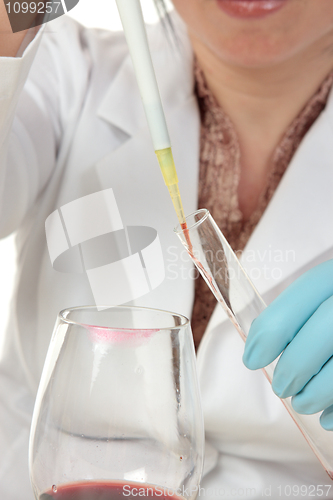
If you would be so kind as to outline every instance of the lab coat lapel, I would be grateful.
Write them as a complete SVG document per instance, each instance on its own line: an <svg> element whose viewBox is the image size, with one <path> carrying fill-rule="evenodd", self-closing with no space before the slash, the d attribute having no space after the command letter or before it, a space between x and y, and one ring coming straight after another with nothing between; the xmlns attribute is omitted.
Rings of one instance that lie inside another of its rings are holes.
<svg viewBox="0 0 333 500"><path fill-rule="evenodd" d="M261 294L265 294L274 287L279 292L308 267L312 267L319 261L329 257L331 248L333 250L333 198L332 194L333 182L333 95L331 94L327 107L322 113L306 135L281 181L272 199L250 239L242 256L242 262L258 290Z"/></svg>
<svg viewBox="0 0 333 500"><path fill-rule="evenodd" d="M127 55L100 105L97 113L99 117L121 130L129 136L133 136L144 124L145 119L143 106L140 100L139 90L136 82L131 59L129 55Z"/></svg>
<svg viewBox="0 0 333 500"><path fill-rule="evenodd" d="M192 50L183 23L177 15L173 13L173 19L179 39L177 47L173 42L169 42L160 24L148 28L148 36L150 49L167 122L169 117L179 105L193 97L193 59ZM130 55L128 54L110 85L108 90L98 109L98 116L132 137L143 127L147 126L146 120ZM172 131L170 133L172 141Z"/></svg>

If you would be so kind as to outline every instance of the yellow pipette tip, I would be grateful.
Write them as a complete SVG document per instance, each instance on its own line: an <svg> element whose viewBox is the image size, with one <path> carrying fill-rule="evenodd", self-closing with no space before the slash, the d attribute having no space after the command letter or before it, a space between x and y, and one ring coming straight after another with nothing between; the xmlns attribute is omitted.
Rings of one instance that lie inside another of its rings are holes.
<svg viewBox="0 0 333 500"><path fill-rule="evenodd" d="M178 178L174 161L172 152L171 147L169 148L163 149L155 151L162 173L165 183L168 188L180 225L186 222L182 204L182 202L178 186Z"/></svg>
<svg viewBox="0 0 333 500"><path fill-rule="evenodd" d="M168 187L171 198L180 224L182 225L186 223L182 202L178 186L178 184L174 184L170 186L168 186Z"/></svg>

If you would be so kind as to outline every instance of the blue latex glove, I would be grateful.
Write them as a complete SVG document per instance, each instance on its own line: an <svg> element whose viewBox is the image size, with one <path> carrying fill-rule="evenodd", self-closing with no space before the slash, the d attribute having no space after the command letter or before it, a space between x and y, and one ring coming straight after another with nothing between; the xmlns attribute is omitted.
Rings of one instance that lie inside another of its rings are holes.
<svg viewBox="0 0 333 500"><path fill-rule="evenodd" d="M333 259L319 265L304 274L279 295L253 322L246 342L243 360L245 365L252 370L265 367L278 357L282 353L274 372L272 386L275 393L281 398L292 396L292 405L296 412L303 414L311 414L324 410L320 419L322 427L327 430L333 430Z"/></svg>

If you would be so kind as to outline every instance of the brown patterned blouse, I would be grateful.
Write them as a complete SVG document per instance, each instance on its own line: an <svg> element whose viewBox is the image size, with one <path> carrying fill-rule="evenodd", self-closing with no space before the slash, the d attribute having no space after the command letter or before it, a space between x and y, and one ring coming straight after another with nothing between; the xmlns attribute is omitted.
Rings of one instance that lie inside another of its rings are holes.
<svg viewBox="0 0 333 500"><path fill-rule="evenodd" d="M238 205L238 186L240 174L240 150L238 140L231 121L219 105L209 89L202 71L196 61L194 69L195 73L196 91L201 117L200 163L198 208L207 208L210 212L232 247L236 251L243 250L251 234L258 223L266 208L303 137L325 107L330 90L333 84L333 71L326 77L317 91L287 129L280 143L272 155L271 163L266 185L260 196L257 207L248 220L244 221ZM198 278L195 284L195 297L192 315L192 327L195 346L198 347L216 303L216 299L202 278Z"/></svg>

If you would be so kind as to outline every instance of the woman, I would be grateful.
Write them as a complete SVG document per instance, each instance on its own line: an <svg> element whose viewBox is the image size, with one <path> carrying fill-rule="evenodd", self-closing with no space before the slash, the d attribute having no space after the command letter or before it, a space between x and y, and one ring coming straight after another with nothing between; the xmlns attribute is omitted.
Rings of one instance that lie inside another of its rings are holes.
<svg viewBox="0 0 333 500"><path fill-rule="evenodd" d="M253 325L244 360L250 368L257 368L273 360L295 336L300 342L287 347L274 389L282 396L297 394L318 371L327 390L319 402L318 391L312 391L300 411L329 408L333 404L330 374L320 369L332 355L330 307L318 308L332 296L332 256L333 240L331 228L332 201L331 130L333 108L329 96L332 84L333 4L328 0L294 0L175 0L174 25L179 47L172 49L159 25L149 31L150 44L171 135L186 213L202 205L210 209L236 251L245 249L242 258L263 297L269 302L287 289ZM23 57L14 57L22 44L23 34L8 34L10 30L2 3L0 14L1 169L1 237L18 229L18 278L1 367L0 402L1 428L0 499L30 499L26 457L32 408L56 312L66 307L95 301L102 292L92 286L91 270L108 263L95 260L87 266L85 242L110 234L114 220L106 228L96 229L106 201L118 215L118 226L148 226L158 232L167 274L162 284L148 294L139 293L133 303L177 311L192 317L195 341L198 347L216 302L198 280L194 286L190 267L173 236L174 215L156 164L126 44L122 35L84 29L64 17L52 23L30 43L26 37ZM207 471L202 487L211 488L206 495L227 498L284 497L286 485L295 486L294 496L311 496L310 485L329 484L324 472L260 372L249 372L241 362L243 346L220 310L216 309L197 354L207 437L215 451L208 447ZM313 312L312 321L305 340L298 332ZM315 335L325 320L326 337ZM119 295L124 290L114 281L111 288ZM333 429L329 411L324 426ZM304 275L307 270L320 263L324 265ZM302 282L287 288L300 275Z"/></svg>

